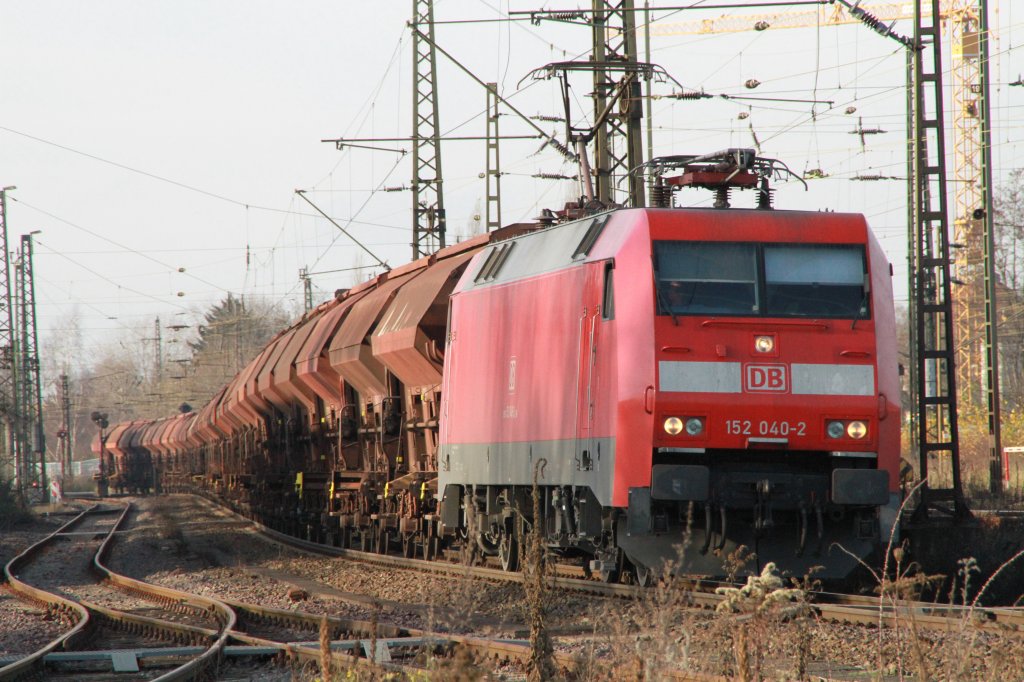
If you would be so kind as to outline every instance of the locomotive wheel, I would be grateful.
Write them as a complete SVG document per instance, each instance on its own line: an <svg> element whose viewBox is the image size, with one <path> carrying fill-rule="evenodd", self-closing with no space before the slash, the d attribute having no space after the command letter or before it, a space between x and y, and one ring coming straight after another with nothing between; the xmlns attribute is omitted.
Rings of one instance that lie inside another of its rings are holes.
<svg viewBox="0 0 1024 682"><path fill-rule="evenodd" d="M509 531L504 531L500 534L498 546L498 555L502 569L507 572L515 572L519 570L520 553L519 540L518 535Z"/></svg>
<svg viewBox="0 0 1024 682"><path fill-rule="evenodd" d="M405 534L402 539L402 546L403 556L406 558L414 558L416 551L416 543L415 534Z"/></svg>
<svg viewBox="0 0 1024 682"><path fill-rule="evenodd" d="M380 529L377 534L376 553L379 554L387 554L389 548L390 538L390 534L388 530L384 529Z"/></svg>

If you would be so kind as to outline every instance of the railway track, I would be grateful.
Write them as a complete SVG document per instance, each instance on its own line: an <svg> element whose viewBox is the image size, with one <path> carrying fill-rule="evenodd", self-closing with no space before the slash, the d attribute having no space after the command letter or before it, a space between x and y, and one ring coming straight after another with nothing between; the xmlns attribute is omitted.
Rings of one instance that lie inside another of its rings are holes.
<svg viewBox="0 0 1024 682"><path fill-rule="evenodd" d="M217 601L145 584L110 572L102 563L116 534L123 530L132 505L116 508L93 506L10 561L4 569L9 588L23 599L42 606L68 624L68 629L39 650L0 667L0 680L39 676L49 679L108 679L112 668L118 679L194 679L216 664L236 619L232 610Z"/></svg>
<svg viewBox="0 0 1024 682"><path fill-rule="evenodd" d="M439 635L380 622L337 618L232 601L220 601L143 582L111 571L104 563L131 512L131 504L118 509L97 506L85 511L11 561L4 570L12 592L59 615L67 629L41 649L12 661L0 661L0 681L37 678L97 681L141 679L178 680L210 678L246 679L259 665L235 663L224 668L223 658L282 658L294 664L322 664L321 628L327 627L333 661L338 667L373 666L411 675L450 657L457 646L473 654L475 659L505 662L527 661L530 650L519 643ZM219 664L221 673L212 672Z"/></svg>
<svg viewBox="0 0 1024 682"><path fill-rule="evenodd" d="M1024 632L1024 607L973 607L904 600L890 601L868 596L816 591L809 591L808 597L819 617L830 622L888 627L912 620L920 629L946 631L963 627L967 621L974 627L1002 632ZM332 547L294 537L254 522L259 532L279 543L320 555L365 562L394 568L459 577L469 576L482 579L523 583L523 573L510 573L497 568L409 558ZM582 569L557 564L549 583L550 588L625 599L642 598L651 589L627 584L605 583L585 578ZM714 610L726 599L714 591L718 587L742 587L738 584L708 583L690 585L685 598L694 606ZM226 510L214 500L204 497L209 503Z"/></svg>
<svg viewBox="0 0 1024 682"><path fill-rule="evenodd" d="M81 545L83 556L92 552L91 565L107 587L99 588L69 570L61 584L24 580L41 571L25 563L32 547L8 565L12 588L20 594L37 589L51 596L34 598L60 611L68 630L41 651L0 669L0 679L14 679L32 674L50 679L191 679L204 674L197 662L205 655L221 666L217 679L246 679L271 658L315 666L322 662L321 628L326 628L335 669L372 665L411 675L436 674L443 678L460 659L514 674L526 668L532 651L526 641L441 634L379 621L348 619L232 601L203 598L121 576L104 567L103 559L127 531L122 527L130 512L126 509L114 513L95 510L75 519L48 538L62 547L48 551L70 567L70 546ZM828 622L891 626L912 618L918 628L951 631L966 624L999 633L1019 632L1022 622L1021 609L965 609L918 603L879 607L878 599L860 596L816 593L811 596L819 619ZM318 554L380 565L394 569L422 571L459 578L470 576L484 580L522 582L522 576L492 568L403 558L325 547L254 525L263 534L277 542ZM572 566L550 579L553 589L576 591L640 603L659 589L584 580ZM110 673L111 649L126 649L144 669L137 673ZM710 610L720 604L723 596L688 587L683 592L687 605ZM553 660L563 671L586 669L587 658L576 653L557 653ZM202 600L222 603L228 620L202 621ZM712 675L680 670L669 675L675 679L707 681L725 679ZM87 654L106 661L91 668L82 660ZM102 605L94 593L98 588L113 592ZM105 640L105 650L91 649L97 639ZM210 641L223 642L215 655ZM119 609L111 603L122 599Z"/></svg>

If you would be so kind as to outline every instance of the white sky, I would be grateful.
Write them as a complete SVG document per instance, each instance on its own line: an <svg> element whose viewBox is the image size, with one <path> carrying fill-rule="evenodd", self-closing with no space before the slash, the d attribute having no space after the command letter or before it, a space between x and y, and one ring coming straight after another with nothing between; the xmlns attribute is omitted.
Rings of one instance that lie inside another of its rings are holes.
<svg viewBox="0 0 1024 682"><path fill-rule="evenodd" d="M8 205L9 240L38 229L35 266L41 337L62 333L74 313L85 332L84 359L116 339L150 337L156 315L164 327L187 320L230 292L301 307L300 267L321 271L371 264L349 241L292 193L298 187L362 240L393 266L409 260L411 194L368 190L410 184L412 155L336 149L321 138L410 135L411 45L407 24L413 2L132 1L31 3L0 1L0 186L16 185ZM779 187L778 207L865 212L895 264L898 298L906 298L905 182L852 182L858 172L904 177L904 48L860 26L701 36L677 35L652 38L653 59L685 86L719 94L834 100L834 106L801 103L656 100L655 154L697 153L751 144L750 123L767 155L781 159L797 172L819 167L830 175L805 192L795 183ZM562 109L555 81L517 84L531 70L549 62L587 56L591 34L586 27L522 21L437 25L437 41L486 81L497 81L503 93L525 114L559 115ZM1022 161L1024 87L1006 87L1024 68L1021 57L1022 17L1003 0L1000 13L993 109L997 184ZM532 179L533 172L573 173L557 156L530 139L502 145L503 222L531 219L544 207L559 208L575 191L572 183ZM452 141L442 148L450 236L465 231L484 206L484 143ZM484 135L484 92L439 55L440 128L458 135ZM536 4L507 0L438 0L436 20L501 19L511 9L536 9ZM351 272L315 276L316 302L353 281ZM587 83L576 80L574 115L590 117ZM869 137L865 150L852 132L858 121L889 132ZM503 134L531 134L527 126L510 114L500 119ZM691 21L721 14L693 11L664 18L664 22ZM752 77L763 83L754 91L742 87ZM910 33L910 21L900 21L895 30ZM564 140L562 126L543 125ZM693 205L705 199L696 193L684 199Z"/></svg>

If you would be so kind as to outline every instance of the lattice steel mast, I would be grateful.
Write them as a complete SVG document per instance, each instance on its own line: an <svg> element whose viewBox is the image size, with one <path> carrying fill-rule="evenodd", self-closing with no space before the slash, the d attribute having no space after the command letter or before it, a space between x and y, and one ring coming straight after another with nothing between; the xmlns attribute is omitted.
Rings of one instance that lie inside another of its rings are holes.
<svg viewBox="0 0 1024 682"><path fill-rule="evenodd" d="M605 203L618 203L638 207L645 206L643 179L641 174L629 174L630 170L639 167L643 162L643 142L641 126L643 97L638 72L627 70L620 81L613 80L611 70L595 69L593 75L594 121L601 121L604 115L603 125L599 125L595 139L595 154L592 172L595 176L595 199ZM592 60L596 63L637 64L637 52L634 5L633 0L593 0L592 30L593 34L593 49ZM610 100L617 89L623 89L615 111L605 113ZM615 201L615 193L622 181L627 189L627 201Z"/></svg>
<svg viewBox="0 0 1024 682"><path fill-rule="evenodd" d="M14 313L12 303L12 295L8 241L7 202L7 192L14 189L14 185L0 189L0 247L2 255L0 259L0 326L0 411L6 436L4 444L6 463L12 468L17 487L21 490L23 479L23 465L18 449L18 441L15 435L20 417L17 402L16 379L16 354L14 350Z"/></svg>
<svg viewBox="0 0 1024 682"><path fill-rule="evenodd" d="M22 444L19 449L26 464L25 468L29 477L26 482L37 483L43 502L47 501L48 495L45 450L45 438L43 424L40 364L37 327L33 261L33 234L22 235L18 272L18 295L20 310L20 374L22 419L19 434ZM30 458L38 462L38 471L30 462Z"/></svg>
<svg viewBox="0 0 1024 682"><path fill-rule="evenodd" d="M1000 493L1002 476L1000 468L1001 443L998 368L998 342L994 317L996 298L994 262L993 205L991 171L991 137L989 102L987 3L983 0L953 0L949 9L950 42L953 59L952 78L953 129L955 181L954 188L954 241L958 247L954 254L955 276L961 284L954 291L957 362L957 381L963 401L980 406L983 396L988 418L990 461L990 491Z"/></svg>
<svg viewBox="0 0 1024 682"><path fill-rule="evenodd" d="M445 246L446 220L444 206L438 115L435 38L433 16L433 0L413 0L412 37L413 67L413 176L412 183L413 205L413 228L412 251L414 260L432 253ZM429 39L424 41L420 35L422 30Z"/></svg>
<svg viewBox="0 0 1024 682"><path fill-rule="evenodd" d="M954 236L953 273L959 283L954 290L954 308L957 351L957 382L963 402L974 405L978 402L981 386L981 356L980 319L983 278L980 273L983 266L982 226L972 213L981 206L979 118L978 103L980 80L978 57L976 3L972 0L954 0L949 16L949 36L952 59L951 70L952 137L954 158L953 215Z"/></svg>
<svg viewBox="0 0 1024 682"><path fill-rule="evenodd" d="M958 519L968 515L961 484L958 424L950 266L949 224L946 188L944 117L939 0L930 0L932 14L927 22L921 11L922 0L915 1L914 66L915 100L914 104L915 252L915 319L918 355L917 359L918 438L921 477L924 481L917 518L926 520L932 511L942 511ZM949 460L949 479L942 482L929 474L930 465L941 461L946 456Z"/></svg>
<svg viewBox="0 0 1024 682"><path fill-rule="evenodd" d="M500 162L499 101L497 83L486 83L486 90L487 131L486 148L487 155L485 176L486 190L486 231L490 232L501 227L501 177Z"/></svg>
<svg viewBox="0 0 1024 682"><path fill-rule="evenodd" d="M1002 491L1001 458L1002 460L1000 391L999 384L999 348L996 317L997 297L995 263L995 238L994 209L995 205L992 166L992 129L990 103L990 44L991 35L988 22L988 0L979 0L980 125L982 198L983 202L984 276L985 392L989 434L990 480L990 491L995 494Z"/></svg>
<svg viewBox="0 0 1024 682"><path fill-rule="evenodd" d="M62 478L65 484L73 474L72 458L73 448L72 432L71 401L68 375L64 372L60 377L60 395L62 420L60 429L58 431L58 453L60 458Z"/></svg>

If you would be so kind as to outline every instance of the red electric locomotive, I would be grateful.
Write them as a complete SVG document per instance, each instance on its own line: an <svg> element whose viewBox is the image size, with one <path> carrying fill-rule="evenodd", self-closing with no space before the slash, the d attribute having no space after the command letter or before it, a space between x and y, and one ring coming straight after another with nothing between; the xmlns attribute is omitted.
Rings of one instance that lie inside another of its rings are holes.
<svg viewBox="0 0 1024 682"><path fill-rule="evenodd" d="M540 523L549 546L566 554L581 553L605 580L631 564L641 584L666 565L672 572L723 575L723 560L744 544L757 558L747 569L756 570L770 560L797 577L820 565L822 578L847 577L889 531L896 505L900 448L899 379L890 265L862 215L770 210L764 171L733 153L706 166L685 158L661 167L682 169L678 177L660 177L659 186L696 185L716 189L723 205L728 187L751 187L762 193L761 209L623 209L585 217L489 246L473 259L452 295L442 397L439 470L442 521L447 529L462 528L473 550L500 555L504 567L514 568L524 524ZM532 519L531 487L535 476L542 498L541 519Z"/></svg>

